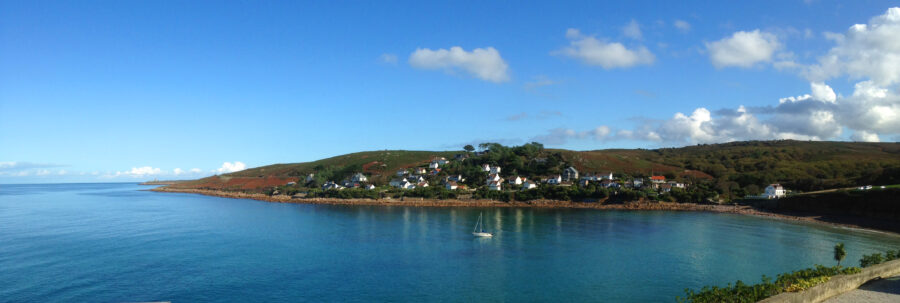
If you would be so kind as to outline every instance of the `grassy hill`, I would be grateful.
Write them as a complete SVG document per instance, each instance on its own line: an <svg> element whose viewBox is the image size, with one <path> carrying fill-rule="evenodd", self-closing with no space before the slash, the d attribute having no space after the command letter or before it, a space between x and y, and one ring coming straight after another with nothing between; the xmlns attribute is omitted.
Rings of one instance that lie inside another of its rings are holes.
<svg viewBox="0 0 900 303"><path fill-rule="evenodd" d="M473 166L482 163L499 164L504 168L503 177L519 174L531 177L542 177L559 172L567 166L573 166L583 173L613 173L621 177L648 177L651 173L698 184L716 191L727 199L761 192L766 184L779 182L794 190L807 191L867 184L900 184L900 143L813 142L786 140L772 141L750 141L656 149L615 149L588 151L544 149L539 144L508 148L494 143L491 153L466 160L466 167L456 162L445 168L445 172L474 175ZM380 185L386 184L398 169L426 166L433 157L445 157L449 159L464 151L416 151L386 150L354 153L305 163L277 164L249 169L239 172L172 185L173 187L206 188L252 191L304 180L306 175L315 173L320 182L325 180L340 181L359 171L370 176L371 182Z"/></svg>

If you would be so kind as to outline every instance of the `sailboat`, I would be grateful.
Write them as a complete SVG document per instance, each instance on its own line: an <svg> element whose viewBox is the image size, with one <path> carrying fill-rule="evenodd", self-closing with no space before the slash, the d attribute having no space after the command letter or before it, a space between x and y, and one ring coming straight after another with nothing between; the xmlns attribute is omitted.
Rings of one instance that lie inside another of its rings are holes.
<svg viewBox="0 0 900 303"><path fill-rule="evenodd" d="M493 235L492 233L486 232L483 228L482 220L483 216L482 217L483 213L481 213L477 222L474 229L472 234L477 237L492 237ZM478 228L481 227L481 229Z"/></svg>

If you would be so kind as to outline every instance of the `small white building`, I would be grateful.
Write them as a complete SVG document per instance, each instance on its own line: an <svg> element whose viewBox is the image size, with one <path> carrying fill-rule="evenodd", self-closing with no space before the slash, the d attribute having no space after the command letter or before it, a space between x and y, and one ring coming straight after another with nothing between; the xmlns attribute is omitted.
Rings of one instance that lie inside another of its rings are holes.
<svg viewBox="0 0 900 303"><path fill-rule="evenodd" d="M501 167L497 166L492 166L489 171L490 171L490 174L499 174L501 171Z"/></svg>
<svg viewBox="0 0 900 303"><path fill-rule="evenodd" d="M510 184L515 185L521 185L526 179L519 176L517 176L515 177L510 179L509 182Z"/></svg>
<svg viewBox="0 0 900 303"><path fill-rule="evenodd" d="M765 191L764 196L765 196L770 199L778 198L786 196L786 192L784 188L779 184L771 184L765 188Z"/></svg>
<svg viewBox="0 0 900 303"><path fill-rule="evenodd" d="M486 182L486 183L490 184L492 182L502 182L502 178L497 174L490 174L487 179Z"/></svg>
<svg viewBox="0 0 900 303"><path fill-rule="evenodd" d="M356 173L351 177L351 181L354 182L367 182L368 180L366 176L364 174L360 173Z"/></svg>
<svg viewBox="0 0 900 303"><path fill-rule="evenodd" d="M422 181L418 183L417 182L416 187L428 187L429 185L426 181Z"/></svg>
<svg viewBox="0 0 900 303"><path fill-rule="evenodd" d="M457 182L451 181L446 183L445 182L445 186L447 190L454 190L458 189L458 185Z"/></svg>
<svg viewBox="0 0 900 303"><path fill-rule="evenodd" d="M368 190L374 190L376 187L374 185L370 184L368 185L367 185L364 187Z"/></svg>
<svg viewBox="0 0 900 303"><path fill-rule="evenodd" d="M608 175L604 175L602 178L610 180L612 180L614 177L612 172L608 172L610 173Z"/></svg>
<svg viewBox="0 0 900 303"><path fill-rule="evenodd" d="M322 187L323 190L340 190L344 188L340 185L331 181L327 181Z"/></svg>
<svg viewBox="0 0 900 303"><path fill-rule="evenodd" d="M308 174L308 176L306 178L306 183L309 183L315 180L314 179L315 174Z"/></svg>
<svg viewBox="0 0 900 303"><path fill-rule="evenodd" d="M400 188L403 183L408 183L408 180L405 178L401 179L395 179L390 181L389 184L391 186Z"/></svg>
<svg viewBox="0 0 900 303"><path fill-rule="evenodd" d="M418 174L425 174L427 173L427 169L423 167L419 167L415 169L415 173Z"/></svg>
<svg viewBox="0 0 900 303"><path fill-rule="evenodd" d="M440 167L440 165L437 161L433 161L429 164L429 168L432 169L436 169Z"/></svg>
<svg viewBox="0 0 900 303"><path fill-rule="evenodd" d="M396 172L396 176L400 177L405 175L409 173L407 169L401 169Z"/></svg>
<svg viewBox="0 0 900 303"><path fill-rule="evenodd" d="M488 164L483 164L482 166L482 170L485 172L490 172L491 170L491 166Z"/></svg>
<svg viewBox="0 0 900 303"><path fill-rule="evenodd" d="M643 185L643 179L641 178L637 178L633 180L633 187L636 188L641 188Z"/></svg>
<svg viewBox="0 0 900 303"><path fill-rule="evenodd" d="M537 187L537 184L536 184L532 181L527 180L523 182L522 187L523 190L532 189Z"/></svg>
<svg viewBox="0 0 900 303"><path fill-rule="evenodd" d="M490 182L488 186L489 188L489 190L495 190L497 191L502 190L502 183L497 181L492 181L494 182Z"/></svg>

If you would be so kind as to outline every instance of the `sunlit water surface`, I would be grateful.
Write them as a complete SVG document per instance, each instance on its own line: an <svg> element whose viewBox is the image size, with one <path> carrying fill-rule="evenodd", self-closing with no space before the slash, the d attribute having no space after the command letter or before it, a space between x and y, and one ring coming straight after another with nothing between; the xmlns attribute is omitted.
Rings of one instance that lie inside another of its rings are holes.
<svg viewBox="0 0 900 303"><path fill-rule="evenodd" d="M900 238L887 234L735 215L685 212L637 212L555 209L509 209L389 207L282 204L194 195L140 191L149 187L132 184L57 184L49 185L0 185L0 301L18 302L225 301L359 301L580 301L635 302L672 301L685 289L740 280L757 282L763 274L771 276L818 263L832 265L832 246L843 241L849 251L845 264L857 265L860 255L900 246ZM483 211L486 228L496 233L492 239L474 238L471 234L474 223Z"/></svg>

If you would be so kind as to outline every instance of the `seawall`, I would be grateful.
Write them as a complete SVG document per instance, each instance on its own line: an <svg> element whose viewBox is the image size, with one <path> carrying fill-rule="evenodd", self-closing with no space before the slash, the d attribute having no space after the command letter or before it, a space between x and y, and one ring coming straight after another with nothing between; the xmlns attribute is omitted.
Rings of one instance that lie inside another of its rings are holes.
<svg viewBox="0 0 900 303"><path fill-rule="evenodd" d="M792 293L783 293L760 301L760 303L782 303L821 302L832 297L854 290L869 281L881 278L887 278L900 275L900 260L894 260L862 269L861 273L850 275L841 275L832 277L829 281L800 292Z"/></svg>

